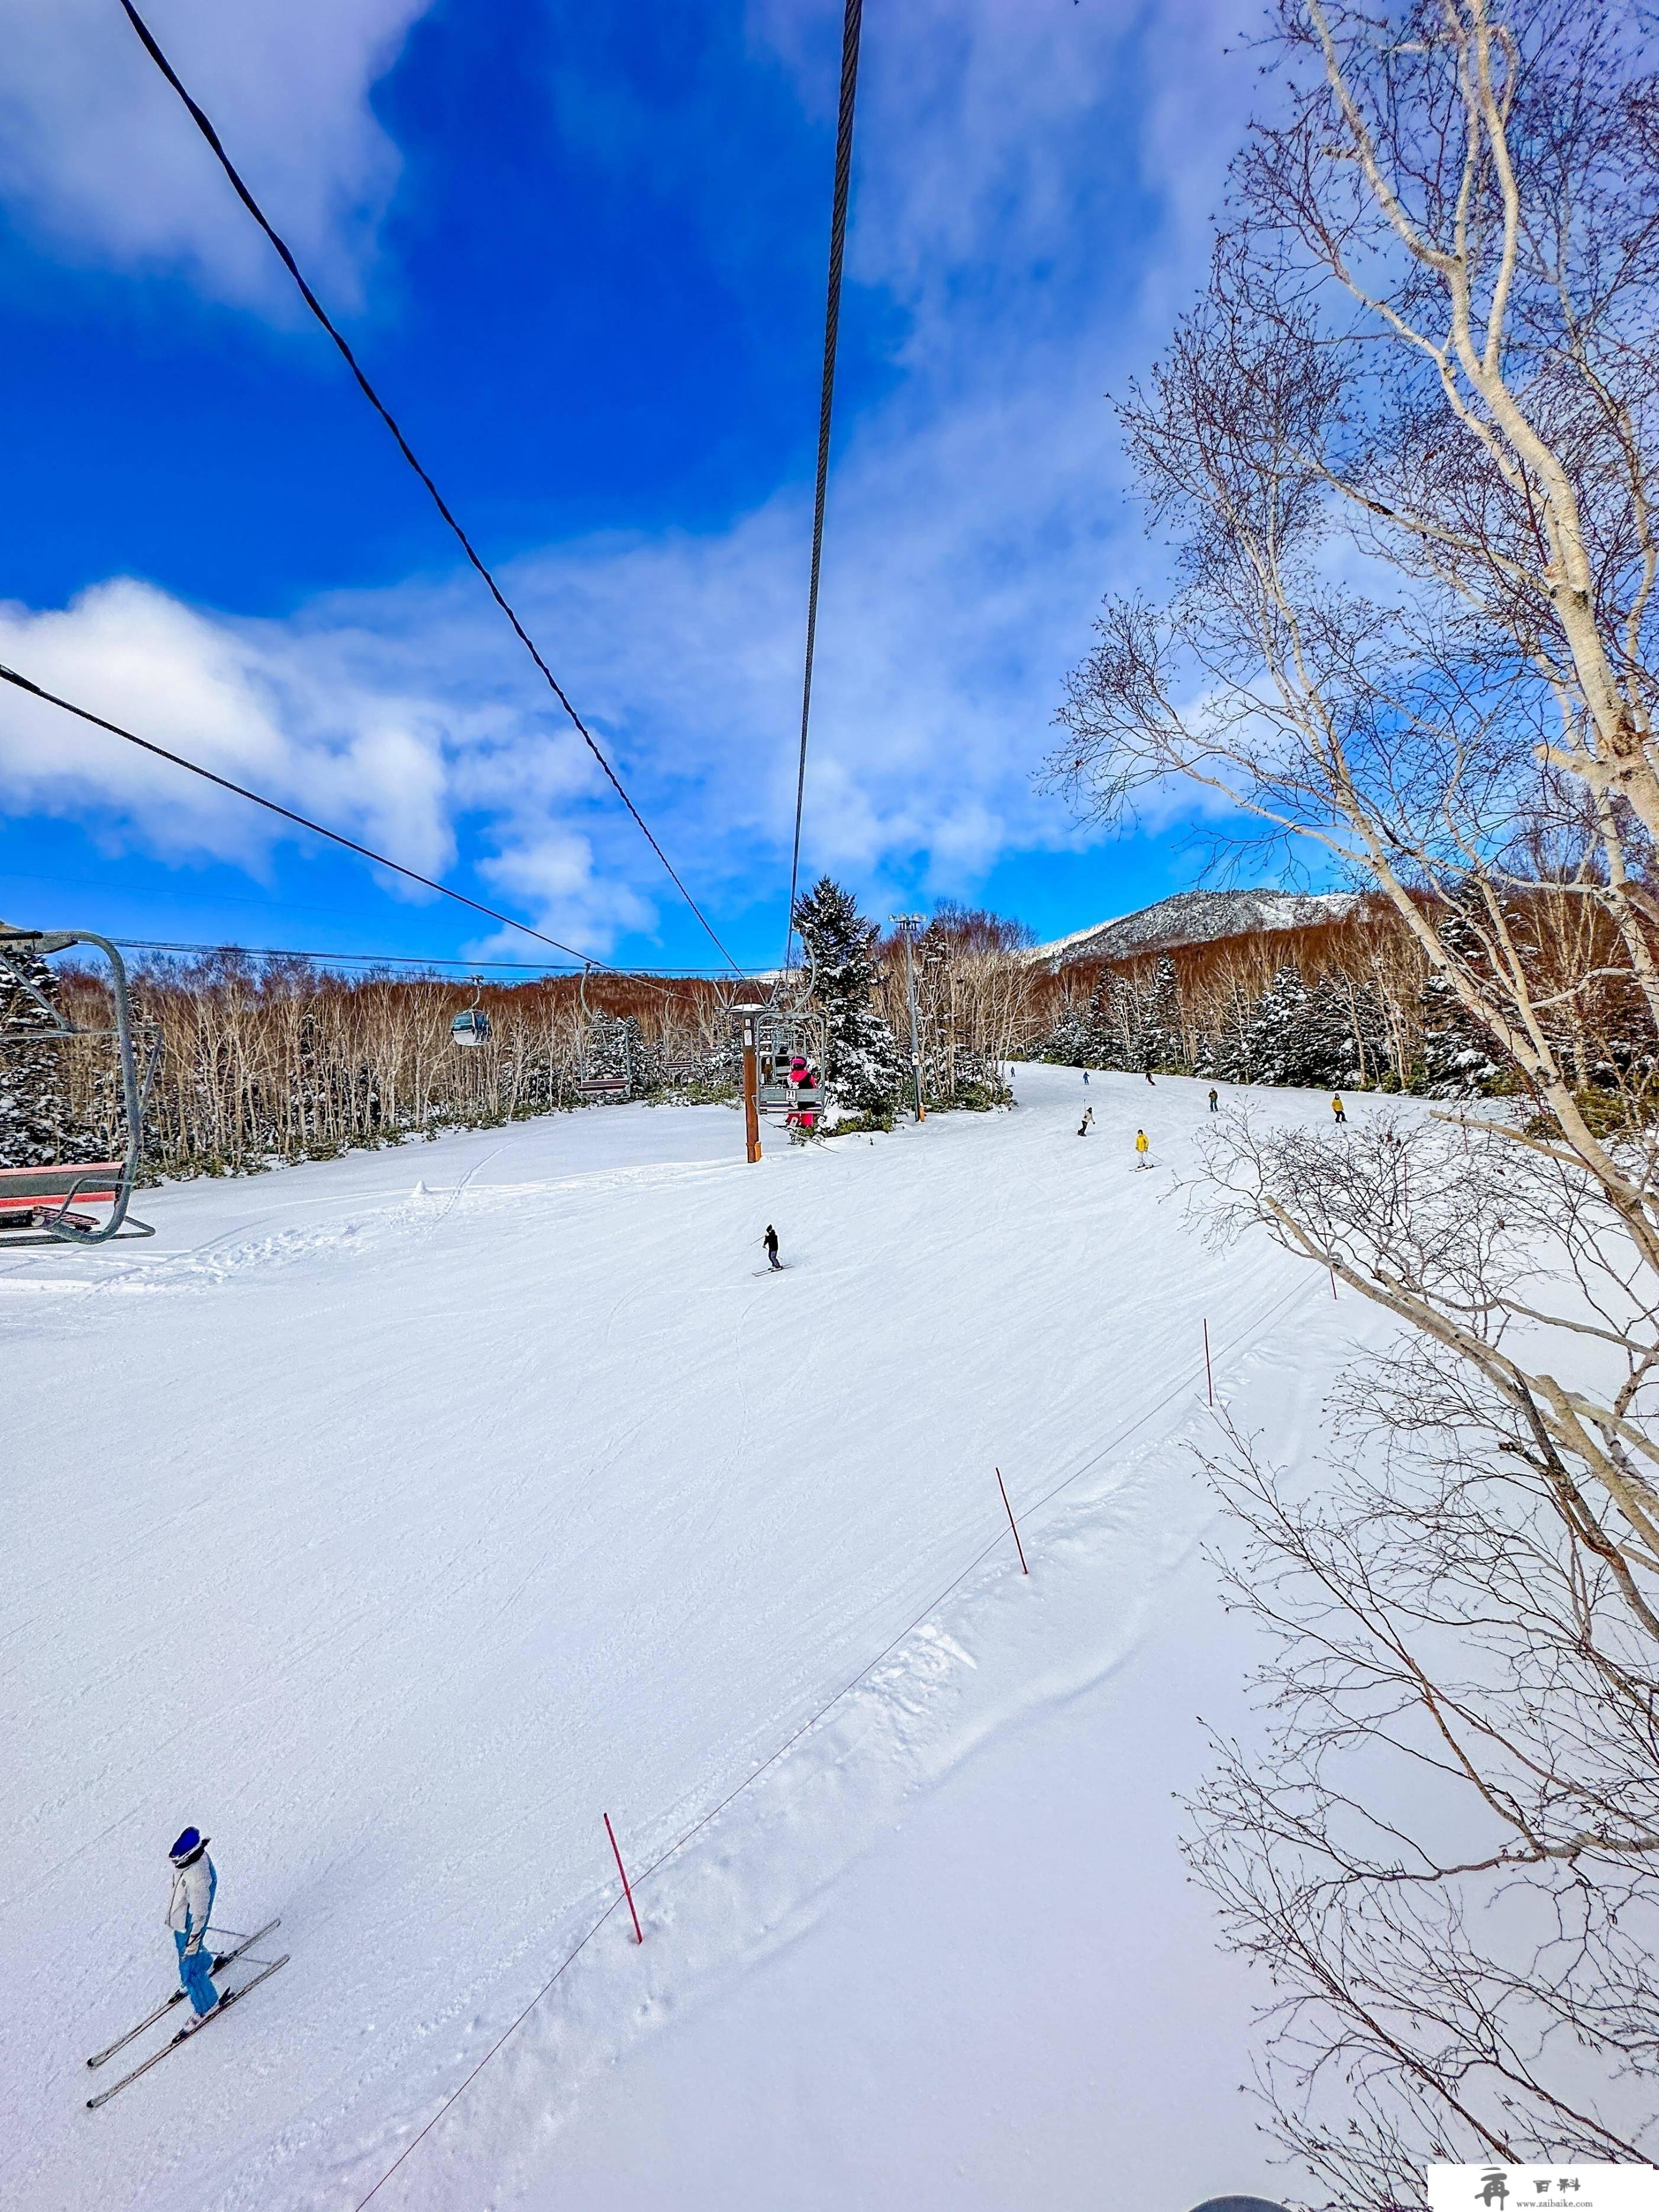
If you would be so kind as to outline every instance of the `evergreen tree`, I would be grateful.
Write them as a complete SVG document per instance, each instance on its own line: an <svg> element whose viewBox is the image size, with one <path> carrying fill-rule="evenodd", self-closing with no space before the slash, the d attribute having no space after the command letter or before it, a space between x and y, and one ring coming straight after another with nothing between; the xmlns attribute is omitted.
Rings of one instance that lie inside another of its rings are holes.
<svg viewBox="0 0 1659 2212"><path fill-rule="evenodd" d="M852 896L826 875L797 902L794 921L813 969L813 996L827 1023L827 1064L823 1073L836 1103L864 1113L884 1114L892 1111L903 1091L906 1067L891 1029L872 1006L874 926L860 916Z"/></svg>
<svg viewBox="0 0 1659 2212"><path fill-rule="evenodd" d="M635 1016L621 1017L598 1009L590 1015L583 1069L586 1079L626 1078L632 1096L639 1096L660 1087L663 1074L657 1058L644 1038Z"/></svg>
<svg viewBox="0 0 1659 2212"><path fill-rule="evenodd" d="M1085 1002L1068 1001L1042 1044L1039 1055L1044 1060L1067 1066L1080 1066L1097 1064L1098 1044L1093 1032L1092 1018L1096 1011L1096 999Z"/></svg>
<svg viewBox="0 0 1659 2212"><path fill-rule="evenodd" d="M1501 1071L1491 1036L1466 1011L1448 976L1437 967L1426 975L1421 993L1420 1087L1433 1097L1474 1097L1486 1091ZM1437 932L1442 944L1453 957L1478 973L1486 963L1477 934L1464 918L1454 911L1443 921Z"/></svg>
<svg viewBox="0 0 1659 2212"><path fill-rule="evenodd" d="M57 1023L58 977L46 962L14 950L0 959L0 1166L46 1165L64 1159L94 1159L101 1154L94 1132L70 1133L64 1083L63 1045L48 1040ZM40 1042L31 1042L31 1032L40 1033Z"/></svg>
<svg viewBox="0 0 1659 2212"><path fill-rule="evenodd" d="M1247 1072L1244 1079L1270 1085L1296 1085L1304 1082L1310 1057L1310 994L1298 969L1293 964L1280 968L1255 1006L1246 1029L1240 1055Z"/></svg>
<svg viewBox="0 0 1659 2212"><path fill-rule="evenodd" d="M1149 985L1138 994L1138 1066L1174 1073L1185 1072L1187 1066L1184 1050L1179 991L1174 962L1166 956L1159 961Z"/></svg>

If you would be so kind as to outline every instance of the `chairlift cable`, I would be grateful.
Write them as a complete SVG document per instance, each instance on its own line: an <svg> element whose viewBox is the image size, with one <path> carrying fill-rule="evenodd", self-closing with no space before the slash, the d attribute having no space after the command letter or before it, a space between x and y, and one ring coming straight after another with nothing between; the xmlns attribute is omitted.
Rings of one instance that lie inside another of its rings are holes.
<svg viewBox="0 0 1659 2212"><path fill-rule="evenodd" d="M592 957L516 919L423 875L324 825L49 691L13 669L0 664L0 679L76 717L355 853L375 864L585 963ZM612 963L594 962L610 970Z"/></svg>
<svg viewBox="0 0 1659 2212"><path fill-rule="evenodd" d="M459 968L471 974L520 973L538 976L572 977L582 973L581 967L550 963L468 959L455 956L404 955L380 952L348 952L242 945L225 940L199 942L113 939L123 951L200 955L236 951L251 957L304 960L325 965L406 967L416 969ZM686 981L725 979L731 972L725 969L699 969L618 965L610 970L618 977L649 981L659 975Z"/></svg>
<svg viewBox="0 0 1659 2212"><path fill-rule="evenodd" d="M346 337L331 318L301 271L290 248L271 224L228 155L210 118L185 86L131 0L119 2L147 53L183 103L240 200L268 240L296 285L309 310L332 340L362 392L390 432L405 461L422 482L439 512L624 805L702 927L735 974L740 969L668 858L606 757L431 477L416 454L398 423L368 377Z"/></svg>
<svg viewBox="0 0 1659 2212"><path fill-rule="evenodd" d="M818 434L795 810L784 966L787 971L794 934L809 729L847 220L863 0L845 0L841 82L827 290Z"/></svg>

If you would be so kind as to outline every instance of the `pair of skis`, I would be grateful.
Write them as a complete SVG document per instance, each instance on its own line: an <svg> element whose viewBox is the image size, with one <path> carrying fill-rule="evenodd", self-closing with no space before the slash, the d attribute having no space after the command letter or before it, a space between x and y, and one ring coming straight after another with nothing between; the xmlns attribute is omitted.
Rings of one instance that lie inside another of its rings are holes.
<svg viewBox="0 0 1659 2212"><path fill-rule="evenodd" d="M175 2033L159 2050L105 2090L87 2100L88 2109L95 2110L106 2103L289 1961L286 1954L268 1965L240 1989L223 1994L215 2008ZM98 2069L166 2015L184 1999L185 1992L181 1987L131 2030L86 2061L88 2068ZM275 1917L229 1950L215 1955L210 1971L216 1975L240 1958L281 1923Z"/></svg>

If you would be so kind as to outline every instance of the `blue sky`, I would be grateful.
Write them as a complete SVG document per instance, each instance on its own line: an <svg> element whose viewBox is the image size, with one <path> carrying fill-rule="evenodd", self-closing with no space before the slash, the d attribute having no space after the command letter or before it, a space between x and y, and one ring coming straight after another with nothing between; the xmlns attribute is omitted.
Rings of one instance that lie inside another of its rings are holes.
<svg viewBox="0 0 1659 2212"><path fill-rule="evenodd" d="M787 891L840 0L503 0L486 9L438 0L152 0L148 18L356 344L725 940L747 962L777 958ZM605 958L707 965L714 956L447 538L110 0L6 0L9 82L0 92L0 395L8 422L0 657L40 682ZM1222 53L1237 11L1221 0L868 0L803 861L851 882L874 913L948 896L995 904L1049 937L1183 886L1199 862L1175 814L1124 840L1091 840L1030 781L1101 592L1159 570L1125 493L1106 392L1145 366L1196 279L1251 70ZM537 951L12 694L0 702L0 914L131 936L520 959Z"/></svg>

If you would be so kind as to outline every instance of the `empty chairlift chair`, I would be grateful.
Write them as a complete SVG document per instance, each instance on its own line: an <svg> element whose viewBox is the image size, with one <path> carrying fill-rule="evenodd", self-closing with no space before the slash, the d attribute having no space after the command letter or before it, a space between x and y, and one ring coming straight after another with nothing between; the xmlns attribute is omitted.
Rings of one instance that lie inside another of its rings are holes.
<svg viewBox="0 0 1659 2212"><path fill-rule="evenodd" d="M626 1024L620 1024L617 1030L623 1063L622 1069L602 1070L595 1065L592 1057L595 1034L595 1018L587 1003L588 969L585 967L580 982L580 1002L586 1040L576 1087L579 1097L586 1103L625 1103L631 1097L633 1066L629 1030Z"/></svg>
<svg viewBox="0 0 1659 2212"><path fill-rule="evenodd" d="M100 1039L115 1045L126 1141L122 1158L92 1162L75 1161L0 1167L0 1247L58 1243L95 1244L119 1237L149 1237L154 1229L128 1214L130 1199L143 1159L143 1110L160 1047L154 1031L134 1019L124 961L112 942L89 932L46 932L0 926L0 975L40 1006L48 1023L0 1024L0 1053L71 1039ZM113 1026L81 1029L60 1012L29 975L29 963L82 943L102 951L110 967Z"/></svg>

